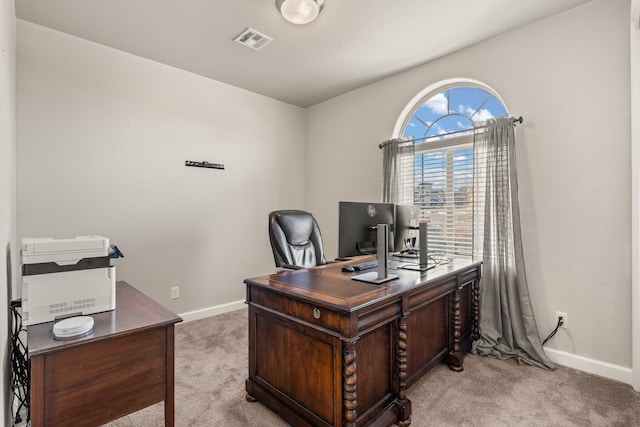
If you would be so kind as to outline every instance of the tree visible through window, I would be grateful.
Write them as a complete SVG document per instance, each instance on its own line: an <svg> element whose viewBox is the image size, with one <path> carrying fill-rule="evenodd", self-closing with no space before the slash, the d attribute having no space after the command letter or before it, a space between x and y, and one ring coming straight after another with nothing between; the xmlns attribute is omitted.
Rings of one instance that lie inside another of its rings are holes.
<svg viewBox="0 0 640 427"><path fill-rule="evenodd" d="M403 178L414 185L413 195L404 193L402 203L421 206L421 218L428 221L428 235L429 251L440 251L460 256L472 256L473 222L473 132L474 124L496 117L507 116L507 112L504 106L496 96L479 87L457 86L444 89L428 95L420 101L405 120L401 136L415 140L415 155L412 167L407 168Z"/></svg>

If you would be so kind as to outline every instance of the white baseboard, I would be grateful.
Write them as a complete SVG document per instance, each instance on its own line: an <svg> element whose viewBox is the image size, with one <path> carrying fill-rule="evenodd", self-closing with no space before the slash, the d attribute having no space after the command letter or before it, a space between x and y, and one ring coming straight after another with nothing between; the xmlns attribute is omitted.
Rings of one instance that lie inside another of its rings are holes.
<svg viewBox="0 0 640 427"><path fill-rule="evenodd" d="M192 311L179 314L183 321L185 323L209 317L233 311L241 309L246 308L245 300L239 300L232 302L228 303Z"/></svg>
<svg viewBox="0 0 640 427"><path fill-rule="evenodd" d="M588 358L571 353L548 348L544 348L547 355L552 361L560 365L579 370L628 384L633 386L633 372L631 368L624 367L617 365Z"/></svg>

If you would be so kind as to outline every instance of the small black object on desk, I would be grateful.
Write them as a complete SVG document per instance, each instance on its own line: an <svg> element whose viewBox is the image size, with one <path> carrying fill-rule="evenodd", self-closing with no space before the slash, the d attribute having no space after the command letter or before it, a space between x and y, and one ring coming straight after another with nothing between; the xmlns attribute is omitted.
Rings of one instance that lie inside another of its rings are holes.
<svg viewBox="0 0 640 427"><path fill-rule="evenodd" d="M343 267L342 270L344 272L352 272L365 270L375 268L379 265L377 261L366 261L356 264L348 265Z"/></svg>

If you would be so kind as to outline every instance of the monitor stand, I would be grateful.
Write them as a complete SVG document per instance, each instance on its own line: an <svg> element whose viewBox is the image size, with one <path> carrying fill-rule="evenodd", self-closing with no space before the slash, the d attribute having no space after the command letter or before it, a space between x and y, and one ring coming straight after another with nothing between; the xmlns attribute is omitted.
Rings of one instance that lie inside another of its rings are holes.
<svg viewBox="0 0 640 427"><path fill-rule="evenodd" d="M427 223L422 221L419 225L419 264L412 264L406 265L402 267L404 269L423 272L435 267L435 263L429 263L428 255L427 228Z"/></svg>
<svg viewBox="0 0 640 427"><path fill-rule="evenodd" d="M354 280L376 284L381 284L398 278L398 275L392 275L388 274L388 224L377 224L377 250L378 266L376 271L361 274L352 276L352 280Z"/></svg>

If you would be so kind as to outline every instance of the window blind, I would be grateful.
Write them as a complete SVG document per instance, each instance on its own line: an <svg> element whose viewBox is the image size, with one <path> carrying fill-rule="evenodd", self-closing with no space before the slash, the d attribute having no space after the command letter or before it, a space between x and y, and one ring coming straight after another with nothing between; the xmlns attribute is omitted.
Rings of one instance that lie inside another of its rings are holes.
<svg viewBox="0 0 640 427"><path fill-rule="evenodd" d="M401 179L404 183L403 188L413 187L413 194L403 191L402 203L420 206L422 220L426 220L428 224L428 243L429 251L439 251L458 256L471 256L473 248L473 154L473 135L464 135L440 140L434 140L416 144L413 162L405 166Z"/></svg>

